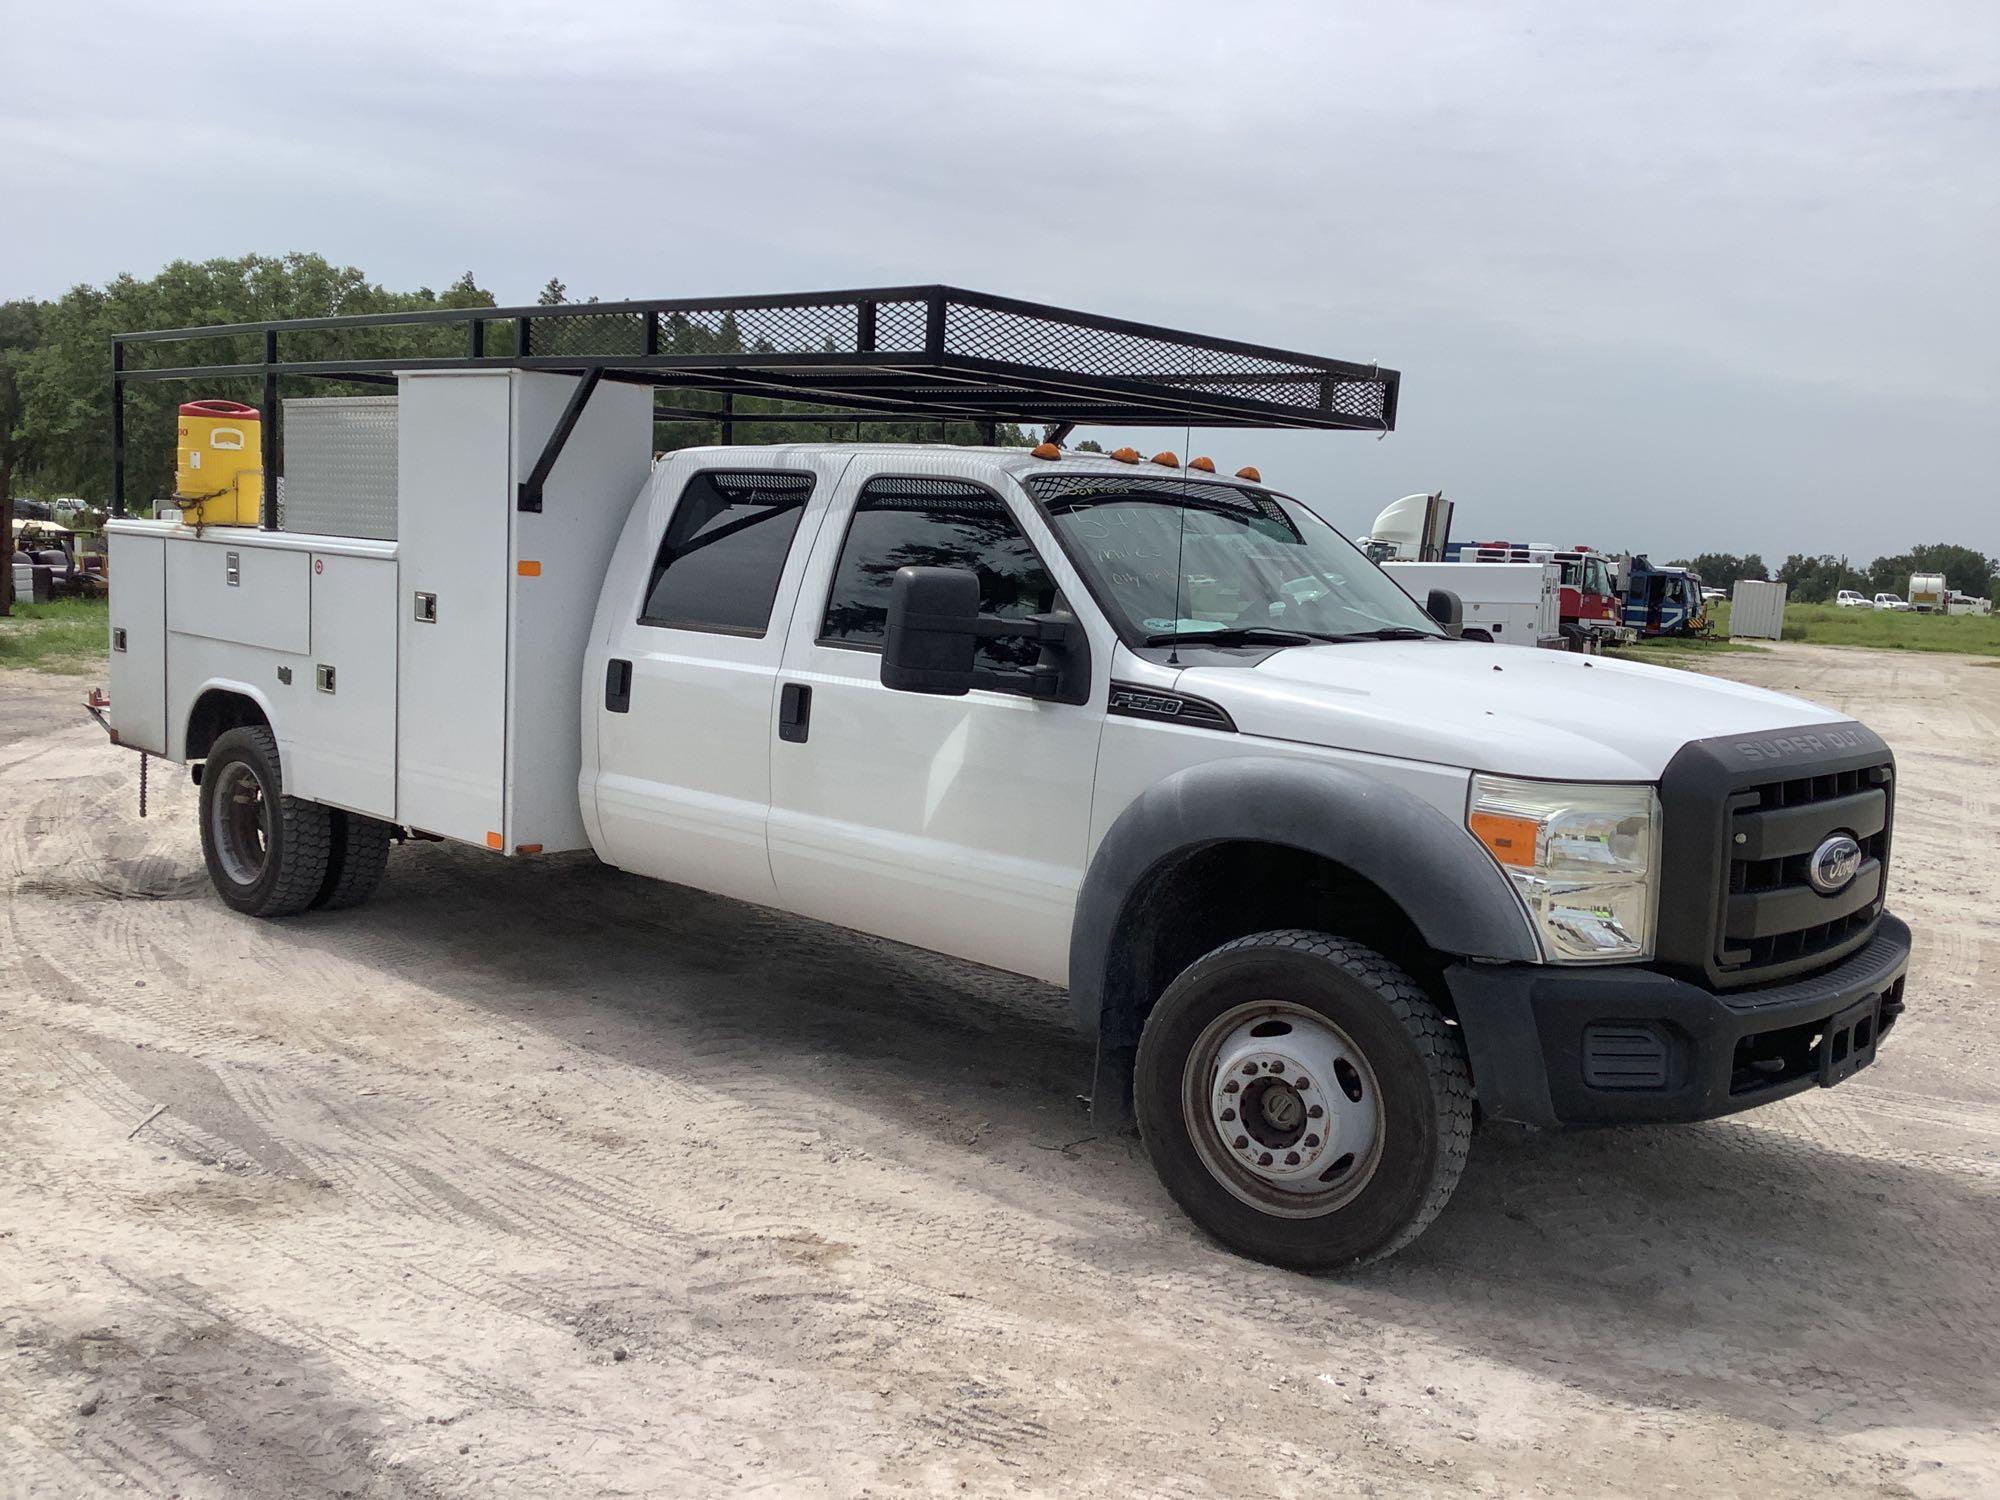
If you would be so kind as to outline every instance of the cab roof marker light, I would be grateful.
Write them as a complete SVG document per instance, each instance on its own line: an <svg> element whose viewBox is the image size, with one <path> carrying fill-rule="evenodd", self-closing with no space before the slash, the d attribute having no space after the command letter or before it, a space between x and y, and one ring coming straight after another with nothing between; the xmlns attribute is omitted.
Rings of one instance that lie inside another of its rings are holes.
<svg viewBox="0 0 2000 1500"><path fill-rule="evenodd" d="M1175 468L1180 467L1178 455L1169 450L1165 450L1153 456L1151 463L1164 467Z"/></svg>
<svg viewBox="0 0 2000 1500"><path fill-rule="evenodd" d="M1237 471L1235 477L1253 483L1261 483L1261 473L1255 466L1245 466Z"/></svg>
<svg viewBox="0 0 2000 1500"><path fill-rule="evenodd" d="M1198 456L1190 460L1187 466L1190 470L1212 474L1216 472L1213 460L1205 456Z"/></svg>
<svg viewBox="0 0 2000 1500"><path fill-rule="evenodd" d="M1106 456L1116 461L1132 464L1138 464L1141 460L1141 456L1135 448L1127 446L1116 449Z"/></svg>
<svg viewBox="0 0 2000 1500"><path fill-rule="evenodd" d="M1045 460L1055 460L1060 458L1062 451L1058 445L1052 442L1044 442L1031 449L1031 456Z"/></svg>

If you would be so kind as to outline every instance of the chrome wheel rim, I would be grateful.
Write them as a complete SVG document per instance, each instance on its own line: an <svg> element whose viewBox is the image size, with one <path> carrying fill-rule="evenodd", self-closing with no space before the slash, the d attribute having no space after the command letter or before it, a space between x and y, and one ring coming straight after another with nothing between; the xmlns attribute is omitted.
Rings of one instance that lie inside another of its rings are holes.
<svg viewBox="0 0 2000 1500"><path fill-rule="evenodd" d="M271 825L269 803L254 772L241 761L232 761L220 769L211 804L211 830L216 853L226 875L236 885L247 886L255 884L264 871L269 849Z"/></svg>
<svg viewBox="0 0 2000 1500"><path fill-rule="evenodd" d="M1297 1219L1337 1212L1361 1192L1379 1166L1385 1129L1380 1091L1371 1065L1349 1036L1314 1009L1272 999L1234 1007L1207 1025L1191 1050L1183 1075L1182 1104L1185 1123L1205 1167L1234 1196L1266 1213Z"/></svg>

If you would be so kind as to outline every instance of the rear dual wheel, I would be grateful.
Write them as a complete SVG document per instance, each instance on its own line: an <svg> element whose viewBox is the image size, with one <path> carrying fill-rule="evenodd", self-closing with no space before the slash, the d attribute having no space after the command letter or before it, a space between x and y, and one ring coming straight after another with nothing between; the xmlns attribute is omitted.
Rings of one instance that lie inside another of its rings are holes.
<svg viewBox="0 0 2000 1500"><path fill-rule="evenodd" d="M1138 1054L1135 1099L1142 1136L1167 1190L1198 1225L1230 1248L1271 1263L1311 1272L1385 1258L1415 1238L1443 1208L1462 1171L1471 1140L1472 1090L1461 1041L1419 985L1402 969L1360 943L1308 930L1284 930L1253 935L1220 947L1193 964L1169 987L1146 1022Z"/></svg>
<svg viewBox="0 0 2000 1500"><path fill-rule="evenodd" d="M381 879L393 830L389 824L284 794L278 747L269 729L258 726L227 730L215 740L203 768L199 811L205 864L219 896L235 910L261 917L291 915L314 907L337 909L364 901Z"/></svg>

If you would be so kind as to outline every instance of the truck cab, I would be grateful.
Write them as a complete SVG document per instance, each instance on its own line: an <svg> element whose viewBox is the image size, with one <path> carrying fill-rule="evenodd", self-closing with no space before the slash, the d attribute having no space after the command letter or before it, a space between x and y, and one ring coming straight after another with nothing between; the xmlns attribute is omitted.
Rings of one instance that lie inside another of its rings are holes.
<svg viewBox="0 0 2000 1500"><path fill-rule="evenodd" d="M281 917L365 900L398 838L432 834L515 859L582 850L621 870L767 905L1065 987L1071 1019L1096 1046L1090 1108L1107 1129L1133 1122L1174 1201L1223 1245L1282 1266L1325 1270L1393 1254L1435 1219L1466 1166L1475 1115L1536 1125L1702 1120L1850 1078L1902 1014L1910 933L1885 907L1897 771L1889 747L1868 728L1809 702L1664 668L1470 641L1448 590L1417 602L1297 494L1201 459L986 445L724 443L649 457L659 410L641 383L478 364L402 375L397 421L356 424L377 446L290 454L285 521L352 526L351 473L395 475L365 537L115 519L111 727L123 742L194 767L204 852L218 894L246 915ZM1050 401L1073 402L1079 376L1056 371ZM857 390L884 389L874 349ZM295 445L320 418L288 409ZM1130 409L1122 377L1102 409ZM633 376L668 367L621 354Z"/></svg>

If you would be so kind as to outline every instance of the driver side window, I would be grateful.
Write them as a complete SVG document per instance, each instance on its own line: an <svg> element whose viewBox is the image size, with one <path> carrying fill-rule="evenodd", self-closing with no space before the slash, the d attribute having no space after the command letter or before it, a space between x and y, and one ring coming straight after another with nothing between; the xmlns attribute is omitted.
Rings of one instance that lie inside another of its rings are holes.
<svg viewBox="0 0 2000 1500"><path fill-rule="evenodd" d="M823 644L880 651L885 636L889 599L896 571L903 566L936 566L975 570L980 580L980 613L1023 619L1055 608L1056 586L1001 498L969 481L922 478L882 478L869 481L858 499L834 575L818 640ZM1032 667L1041 649L1033 640L1006 639L979 642L976 660L979 667L1005 671Z"/></svg>

